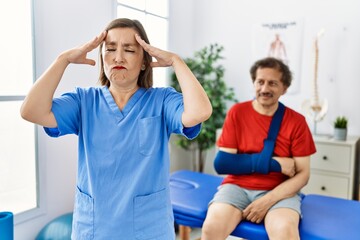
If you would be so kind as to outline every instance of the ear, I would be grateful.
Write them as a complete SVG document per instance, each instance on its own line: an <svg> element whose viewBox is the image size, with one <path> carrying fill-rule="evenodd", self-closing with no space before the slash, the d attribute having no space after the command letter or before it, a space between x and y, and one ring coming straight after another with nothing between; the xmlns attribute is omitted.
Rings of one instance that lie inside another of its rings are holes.
<svg viewBox="0 0 360 240"><path fill-rule="evenodd" d="M285 87L283 92L282 95L284 95L287 91L288 87Z"/></svg>

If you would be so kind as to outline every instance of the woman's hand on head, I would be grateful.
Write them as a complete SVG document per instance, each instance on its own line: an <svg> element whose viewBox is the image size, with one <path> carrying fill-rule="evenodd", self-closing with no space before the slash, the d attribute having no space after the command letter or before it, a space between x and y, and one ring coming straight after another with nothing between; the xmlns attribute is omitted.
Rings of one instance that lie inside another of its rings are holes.
<svg viewBox="0 0 360 240"><path fill-rule="evenodd" d="M174 61L177 56L176 54L162 50L152 46L144 41L137 33L135 36L135 37L137 41L148 54L153 57L158 61L154 62L151 62L150 65L152 67L165 67L172 66Z"/></svg>
<svg viewBox="0 0 360 240"><path fill-rule="evenodd" d="M105 40L107 33L108 32L104 31L101 33L92 40L78 47L68 50L62 54L65 55L68 62L68 63L81 64L86 64L94 66L96 64L95 60L87 58L87 54L96 48Z"/></svg>

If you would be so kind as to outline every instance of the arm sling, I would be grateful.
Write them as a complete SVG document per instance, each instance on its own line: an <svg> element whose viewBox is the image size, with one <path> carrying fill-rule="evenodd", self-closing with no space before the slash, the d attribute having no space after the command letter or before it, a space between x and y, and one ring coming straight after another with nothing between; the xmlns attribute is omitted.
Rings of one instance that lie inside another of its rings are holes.
<svg viewBox="0 0 360 240"><path fill-rule="evenodd" d="M222 174L234 174L238 175L256 173L268 174L270 171L277 172L281 172L281 167L279 163L272 158L277 136L281 126L281 124L285 110L285 106L279 102L278 108L275 113L271 121L267 139L264 140L264 147L260 153L248 154L233 154L222 151L218 151L214 161L214 166L217 173Z"/></svg>

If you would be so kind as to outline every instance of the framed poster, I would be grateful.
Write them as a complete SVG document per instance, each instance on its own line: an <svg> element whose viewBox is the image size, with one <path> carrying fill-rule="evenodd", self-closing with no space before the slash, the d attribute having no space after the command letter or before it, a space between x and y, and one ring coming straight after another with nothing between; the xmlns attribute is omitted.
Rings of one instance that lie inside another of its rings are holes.
<svg viewBox="0 0 360 240"><path fill-rule="evenodd" d="M289 21L266 22L254 24L252 30L252 53L253 61L267 57L274 57L281 60L288 65L293 75L293 81L287 92L291 94L300 91L300 78L302 55L303 26L302 21Z"/></svg>

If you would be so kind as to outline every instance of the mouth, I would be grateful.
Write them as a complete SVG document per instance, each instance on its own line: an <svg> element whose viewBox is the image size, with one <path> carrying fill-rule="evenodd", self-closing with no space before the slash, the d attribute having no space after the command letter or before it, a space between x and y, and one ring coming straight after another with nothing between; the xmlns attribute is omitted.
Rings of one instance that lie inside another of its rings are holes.
<svg viewBox="0 0 360 240"><path fill-rule="evenodd" d="M264 97L272 97L272 94L270 93L260 93L259 96Z"/></svg>
<svg viewBox="0 0 360 240"><path fill-rule="evenodd" d="M269 93L264 93L266 94L262 93L264 94L259 94L259 97L265 100L265 99L269 99L273 97L273 95Z"/></svg>
<svg viewBox="0 0 360 240"><path fill-rule="evenodd" d="M118 70L127 69L125 67L121 66L117 66L113 67L114 70Z"/></svg>

